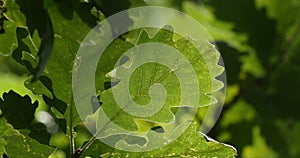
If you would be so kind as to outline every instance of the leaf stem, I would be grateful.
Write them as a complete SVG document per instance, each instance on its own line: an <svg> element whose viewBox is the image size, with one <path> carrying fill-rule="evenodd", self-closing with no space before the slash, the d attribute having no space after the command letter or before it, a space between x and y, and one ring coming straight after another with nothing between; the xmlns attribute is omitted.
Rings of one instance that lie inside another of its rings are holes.
<svg viewBox="0 0 300 158"><path fill-rule="evenodd" d="M73 109L74 103L73 94L71 98L70 109L70 113L69 117L70 123L69 121L69 126L70 130L69 128L70 134L69 132L70 138L70 157L73 157L74 155L75 150L75 146L73 134L73 125L72 127L73 121L72 122L73 113Z"/></svg>

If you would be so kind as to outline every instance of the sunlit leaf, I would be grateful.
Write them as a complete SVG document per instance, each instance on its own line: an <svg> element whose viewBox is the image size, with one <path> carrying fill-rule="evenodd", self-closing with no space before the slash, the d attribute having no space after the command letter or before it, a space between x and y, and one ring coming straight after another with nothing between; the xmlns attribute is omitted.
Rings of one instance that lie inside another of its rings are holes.
<svg viewBox="0 0 300 158"><path fill-rule="evenodd" d="M158 157L162 158L167 157L220 157L233 158L237 156L236 151L232 146L226 145L218 142L201 133L197 132L197 123L194 122L183 135L173 142L159 149L147 152L131 152L121 151L110 147L98 141L97 141L82 155L85 156L99 157L100 155L104 158L109 157L139 157Z"/></svg>

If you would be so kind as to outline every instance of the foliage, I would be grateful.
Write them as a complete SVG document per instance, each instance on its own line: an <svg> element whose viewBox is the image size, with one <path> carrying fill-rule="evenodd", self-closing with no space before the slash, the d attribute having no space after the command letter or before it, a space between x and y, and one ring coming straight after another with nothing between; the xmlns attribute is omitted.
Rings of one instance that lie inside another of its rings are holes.
<svg viewBox="0 0 300 158"><path fill-rule="evenodd" d="M84 128L83 124L76 111L73 99L71 86L73 63L78 49L86 34L102 19L131 6L147 5L138 0L118 2L118 7L113 4L117 1L110 2L97 0L91 1L77 1L27 0L23 1L17 0L6 0L1 7L1 15L5 18L2 22L4 33L0 34L1 40L0 50L2 54L14 59L11 65L19 64L24 74L31 74L23 84L36 96L41 96L38 100L32 101L32 94L23 96L12 90L5 92L0 100L1 117L0 154L4 157L17 157L21 155L25 157L54 157L58 156L67 157L99 156L108 157L112 156L119 157L126 155L132 157L149 156L162 157L171 156L184 157L188 156L223 157L233 157L237 154L233 147L217 142L198 132L199 124L193 121L184 135L167 146L150 152L142 153L131 153L114 149L98 141ZM125 51L134 45L149 42L163 42L179 49L191 60L200 58L198 62L192 61L193 65L202 69L197 69L200 78L206 77L206 84L201 85L201 97L206 98L200 102L200 107L209 105L210 98L206 95L223 87L222 83L214 79L225 70L218 64L219 56L213 45L206 42L199 43L198 47L202 49L202 53L213 52L205 55L213 58L208 64L216 67L213 77L208 75L209 71L205 66L205 61L199 57L198 51L185 39L174 41L172 31L161 31L149 39L148 33L143 30L134 38L138 39L137 43L131 43L125 40L126 36L115 40L106 51L110 53L115 52L116 54L109 54L115 61L121 56L117 53ZM98 74L99 80L98 84L100 99L102 106L109 115L113 115L117 111L109 106L112 96L108 95L113 88L117 88L121 82L114 87L106 87L106 74L113 70L114 62L100 62ZM156 125L163 117L167 122L173 119L170 117L164 118L166 112L170 113L167 106L164 113L153 117L155 124L140 121L138 125L141 129L150 133L154 131L165 134L169 132L164 124ZM165 82L158 73L152 79L168 87L167 80L178 86L174 74L170 74ZM124 119L121 114L117 114L118 119L114 120L125 126L135 126L134 121L130 122L128 116ZM159 72L168 71L165 67L147 64L138 70L155 68ZM135 91L139 88L135 86L139 75L134 74L131 78L132 85L130 89ZM176 98L176 90L170 87L166 89ZM142 81L144 86L155 83L148 79ZM174 105L178 102L168 98L167 104ZM137 98L136 102L146 102L147 98ZM210 81L217 86L211 92ZM131 26L132 22L124 25ZM180 68L174 72L180 72ZM145 78L150 77L145 74Z"/></svg>
<svg viewBox="0 0 300 158"><path fill-rule="evenodd" d="M184 134L174 142L163 148L151 152L141 153L130 153L114 149L98 140L89 141L94 138L84 126L75 109L71 92L72 68L76 53L82 41L91 28L105 18L127 8L148 5L155 5L173 8L181 11L191 16L201 23L213 37L222 55L225 65L227 77L227 96L222 114L218 122L209 135L221 141L232 145L237 148L238 157L284 157L295 158L300 157L300 124L298 110L300 82L300 21L299 17L300 3L296 0L284 1L272 0L226 0L222 1L214 0L167 0L163 1L155 0L127 0L117 1L91 0L87 1L71 0L64 1L52 0L6 0L0 6L0 31L5 30L0 35L0 54L6 57L0 57L0 89L3 93L0 102L0 155L15 157L22 155L26 157L72 157L80 156L103 157L145 157L153 155L157 157L177 156L214 157L232 157L237 154L232 147L212 140L204 135L197 133L199 124L194 122ZM110 99L112 89L108 83L110 79L106 74L113 70L113 66L124 52L135 46L139 34L135 32L127 34L115 40L106 50L103 57L107 58L111 52L114 56L108 61L100 61L96 74L96 84L99 101L95 96L96 102L100 101L107 112L113 115L116 111L105 106L114 104ZM160 131L164 124L157 124L158 121L153 118L154 122L138 122L146 127L138 130L145 130L154 129ZM54 124L52 126L38 122L38 113L46 110ZM125 114L113 121L130 129L138 129L131 119L123 124L124 118L129 119ZM149 38L146 30L142 32L146 41L162 41L166 38ZM9 70L17 74L26 76L7 75L3 73ZM140 103L147 103L148 97L136 100ZM186 40L174 41L169 42L183 44ZM138 85L132 84L132 94ZM151 65L144 65L145 69L155 67ZM30 92L20 86L21 81ZM14 80L16 87L9 87ZM162 71L168 69L164 67L158 67ZM145 85L149 79L145 75ZM131 26L133 22L123 26Z"/></svg>

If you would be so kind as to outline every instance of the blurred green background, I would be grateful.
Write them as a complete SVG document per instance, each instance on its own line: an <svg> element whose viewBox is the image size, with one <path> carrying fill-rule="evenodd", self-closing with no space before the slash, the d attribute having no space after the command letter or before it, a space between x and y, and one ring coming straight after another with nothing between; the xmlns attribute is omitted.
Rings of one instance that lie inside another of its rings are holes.
<svg viewBox="0 0 300 158"><path fill-rule="evenodd" d="M202 1L196 0L192 1L174 0L148 0L142 3L149 5L156 5L169 7L177 9L186 13L193 17L201 23L213 37L223 57L227 75L227 95L222 114L213 130L207 134L221 142L227 143L237 148L239 157L250 158L273 158L277 157L294 158L300 157L300 49L300 0L288 0L284 1L274 0L206 0ZM4 56L0 55L0 94L9 91L11 88L20 94L28 94L37 99L41 99L33 94L22 85L27 77L27 71L10 56Z"/></svg>

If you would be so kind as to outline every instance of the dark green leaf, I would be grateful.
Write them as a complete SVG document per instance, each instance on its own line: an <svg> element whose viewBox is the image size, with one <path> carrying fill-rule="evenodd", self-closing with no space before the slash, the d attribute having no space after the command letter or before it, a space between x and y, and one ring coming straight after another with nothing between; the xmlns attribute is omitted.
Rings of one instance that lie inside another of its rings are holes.
<svg viewBox="0 0 300 158"><path fill-rule="evenodd" d="M0 109L2 110L3 114L2 114L8 121L11 124L17 129L22 129L29 128L29 127L32 123L34 119L34 115L35 111L38 106L38 102L37 101L32 104L30 97L26 95L27 96L22 97L13 91L9 91L8 93L4 93L3 95L3 99L2 104L0 101Z"/></svg>

